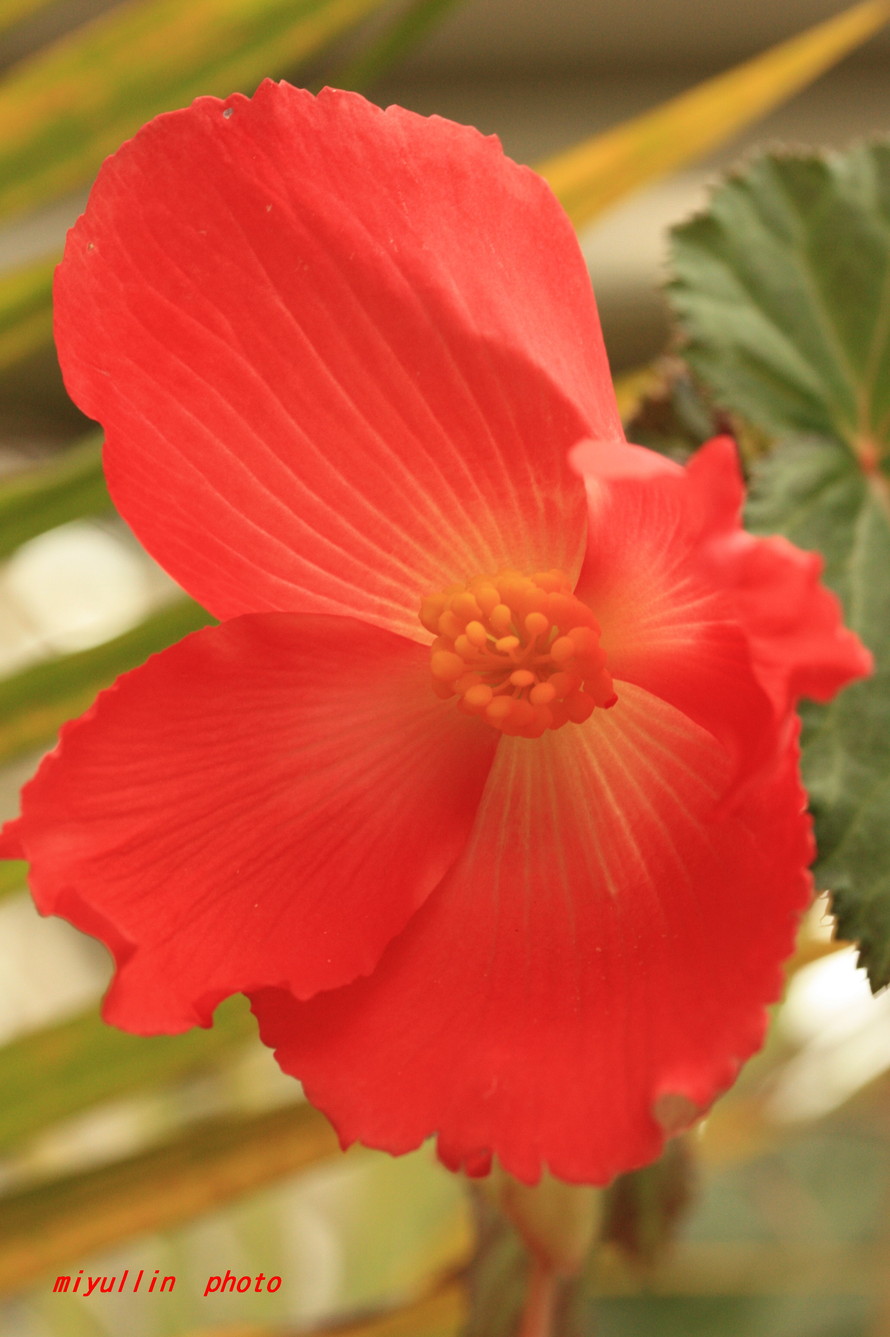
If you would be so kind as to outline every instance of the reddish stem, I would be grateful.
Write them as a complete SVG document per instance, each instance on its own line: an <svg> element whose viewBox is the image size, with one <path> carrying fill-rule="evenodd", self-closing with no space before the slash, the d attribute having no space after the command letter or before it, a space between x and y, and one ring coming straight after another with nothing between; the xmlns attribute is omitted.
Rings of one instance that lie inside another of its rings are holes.
<svg viewBox="0 0 890 1337"><path fill-rule="evenodd" d="M552 1337L557 1289L557 1274L549 1268L537 1257L533 1257L525 1306L517 1337Z"/></svg>

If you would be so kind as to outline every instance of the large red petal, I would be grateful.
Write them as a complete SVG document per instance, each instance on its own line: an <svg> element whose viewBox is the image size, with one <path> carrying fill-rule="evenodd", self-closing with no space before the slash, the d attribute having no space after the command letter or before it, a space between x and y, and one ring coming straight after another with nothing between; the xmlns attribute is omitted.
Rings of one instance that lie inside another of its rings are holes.
<svg viewBox="0 0 890 1337"><path fill-rule="evenodd" d="M402 1153L435 1131L446 1163L481 1169L493 1153L513 1175L532 1182L544 1165L566 1180L599 1183L656 1155L665 1135L706 1107L763 1039L766 1005L781 991L780 963L792 948L797 918L809 899L811 843L792 739L776 754L772 775L727 818L714 819L714 800L726 781L727 758L711 736L678 711L629 683L618 683L618 705L539 740L505 739L499 748L470 842L451 874L387 950L372 977L301 1004L279 990L262 991L253 999L264 1041L276 1047L280 1064L303 1080L309 1097L330 1115L342 1137Z"/></svg>
<svg viewBox="0 0 890 1337"><path fill-rule="evenodd" d="M350 619L286 614L251 615L197 633L118 681L81 720L65 727L60 744L23 793L23 815L5 837L8 852L19 850L31 861L31 886L40 911L62 915L107 943L117 958L118 972L105 1006L107 1019L137 1032L173 1031L208 1022L215 1003L233 991L275 984L303 997L366 973L459 854L467 838L494 749L494 730L445 707L430 691L426 652L409 641Z"/></svg>
<svg viewBox="0 0 890 1337"><path fill-rule="evenodd" d="M253 98L207 99L153 121L104 165L85 214L71 233L56 284L57 342L67 386L76 402L107 429L106 465L113 498L146 546L192 594L219 616L276 609L356 615L424 640L415 615L420 594L506 565L524 571L580 567L586 519L581 485L567 465L566 451L581 435L622 438L589 279L572 228L543 180L504 157L496 140L436 117L427 119L395 107L383 111L354 94L327 90L319 96L266 82Z"/></svg>

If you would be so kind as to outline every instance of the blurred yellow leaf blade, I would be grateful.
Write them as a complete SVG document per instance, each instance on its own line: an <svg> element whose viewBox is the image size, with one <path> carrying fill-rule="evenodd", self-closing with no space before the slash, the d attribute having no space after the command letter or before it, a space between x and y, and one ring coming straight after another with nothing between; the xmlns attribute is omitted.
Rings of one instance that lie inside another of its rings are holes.
<svg viewBox="0 0 890 1337"><path fill-rule="evenodd" d="M104 1024L95 1007L84 1014L24 1036L0 1047L0 1153L5 1153L55 1124L107 1100L146 1090L158 1084L175 1082L196 1072L219 1066L219 1059L256 1034L256 1026L242 997L227 1000L216 1010L212 1029L196 1029L179 1035L138 1037Z"/></svg>
<svg viewBox="0 0 890 1337"><path fill-rule="evenodd" d="M0 32L2 32L49 5L52 0L0 0Z"/></svg>
<svg viewBox="0 0 890 1337"><path fill-rule="evenodd" d="M296 1105L250 1117L229 1116L202 1122L155 1149L116 1163L0 1198L0 1293L24 1287L49 1270L59 1269L72 1260L139 1234L173 1228L243 1195L339 1154L339 1141L324 1116L308 1105Z"/></svg>
<svg viewBox="0 0 890 1337"><path fill-rule="evenodd" d="M59 194L86 184L106 156L150 117L204 94L227 95L236 90L250 91L265 75L277 75L322 50L329 43L390 0L188 0L128 0L18 65L0 84L0 215L38 207Z"/></svg>
<svg viewBox="0 0 890 1337"><path fill-rule="evenodd" d="M194 0L186 7L177 0L129 0L15 69L0 86L0 214L38 206L60 191L84 184L107 154L152 114L206 92L225 94L310 55L389 0L303 0L295 11L292 0ZM577 225L582 225L632 191L700 157L797 92L890 20L890 0L866 0L853 8L630 121L538 165ZM0 367L7 366L49 339L49 261L0 281ZM415 0L372 50L368 69L358 60L339 72L355 83L393 59L386 41L404 44L450 0ZM138 66L132 60L133 44L141 52Z"/></svg>
<svg viewBox="0 0 890 1337"><path fill-rule="evenodd" d="M889 0L866 0L850 9L667 102L537 165L577 227L581 226L630 193L705 155L779 104L786 101L890 21Z"/></svg>
<svg viewBox="0 0 890 1337"><path fill-rule="evenodd" d="M26 862L19 860L0 861L0 899L21 891L25 886L28 866Z"/></svg>
<svg viewBox="0 0 890 1337"><path fill-rule="evenodd" d="M42 206L58 193L87 183L103 159L152 115L186 103L199 94L248 90L267 74L278 75L318 52L376 10L392 8L393 0L257 0L194 0L186 7L177 0L131 0L22 63L0 82L0 215ZM48 257L0 277L0 369L10 366L51 341L51 270L58 257ZM411 0L392 15L382 31L344 64L330 68L325 81L344 87L358 87L388 71L457 0ZM0 30L6 9L37 4L37 0L0 0Z"/></svg>
<svg viewBox="0 0 890 1337"><path fill-rule="evenodd" d="M645 399L659 388L663 381L663 374L658 361L623 372L614 379L614 388L620 417L625 424L636 414Z"/></svg>

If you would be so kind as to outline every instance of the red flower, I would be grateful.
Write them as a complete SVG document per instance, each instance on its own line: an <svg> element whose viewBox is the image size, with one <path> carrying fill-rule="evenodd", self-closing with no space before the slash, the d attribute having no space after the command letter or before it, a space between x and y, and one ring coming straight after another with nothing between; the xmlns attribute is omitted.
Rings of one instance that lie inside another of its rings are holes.
<svg viewBox="0 0 890 1337"><path fill-rule="evenodd" d="M709 1104L758 1044L809 887L810 835L796 765L793 701L801 691L824 699L870 665L818 578L818 558L740 531L741 484L731 442L710 442L685 470L623 442L588 277L571 228L543 182L473 130L329 91L320 96L266 83L254 98L207 99L151 123L104 166L85 215L71 233L57 284L57 337L67 384L78 405L105 425L109 488L146 548L224 623L194 635L120 680L63 738L24 793L22 817L5 830L4 854L28 857L36 903L106 941L118 963L104 1015L139 1033L208 1025L217 1001L236 990L251 994L264 1039L349 1141L405 1152L435 1131L444 1162L482 1172L494 1153L514 1176L533 1181L544 1163L566 1180L601 1182L656 1155L666 1133Z"/></svg>

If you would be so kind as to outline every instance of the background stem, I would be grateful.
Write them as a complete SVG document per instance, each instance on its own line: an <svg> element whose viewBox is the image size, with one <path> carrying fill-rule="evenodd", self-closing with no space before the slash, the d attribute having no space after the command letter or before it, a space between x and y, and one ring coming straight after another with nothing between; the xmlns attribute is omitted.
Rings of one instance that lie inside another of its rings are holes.
<svg viewBox="0 0 890 1337"><path fill-rule="evenodd" d="M533 1257L527 1295L518 1337L551 1337L557 1288L557 1274L537 1257Z"/></svg>

